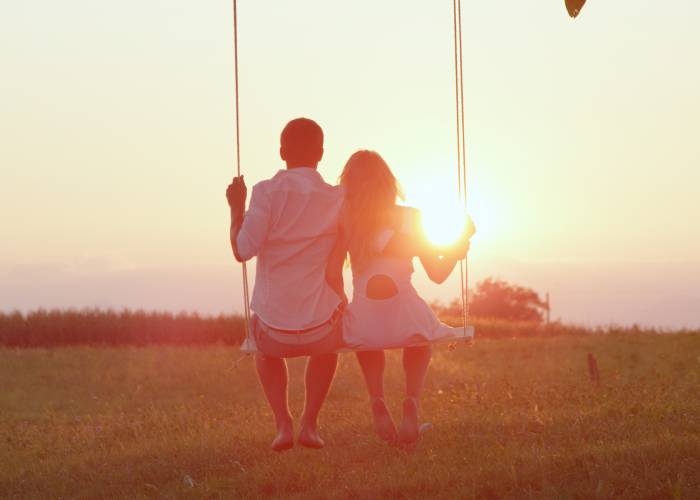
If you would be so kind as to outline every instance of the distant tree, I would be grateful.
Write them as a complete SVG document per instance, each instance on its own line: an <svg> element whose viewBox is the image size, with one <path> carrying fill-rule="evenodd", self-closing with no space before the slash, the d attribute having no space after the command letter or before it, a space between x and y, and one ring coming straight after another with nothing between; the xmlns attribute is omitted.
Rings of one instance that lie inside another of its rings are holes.
<svg viewBox="0 0 700 500"><path fill-rule="evenodd" d="M481 317L499 318L514 321L522 321L541 322L548 306L533 289L507 283L506 281L489 278L478 283L470 301L470 314Z"/></svg>
<svg viewBox="0 0 700 500"><path fill-rule="evenodd" d="M511 284L503 280L488 278L476 284L474 292L469 295L469 314L476 317L493 318L515 321L542 322L548 306L533 289ZM446 306L432 304L439 314L448 317L460 317L462 309L461 299L456 299Z"/></svg>

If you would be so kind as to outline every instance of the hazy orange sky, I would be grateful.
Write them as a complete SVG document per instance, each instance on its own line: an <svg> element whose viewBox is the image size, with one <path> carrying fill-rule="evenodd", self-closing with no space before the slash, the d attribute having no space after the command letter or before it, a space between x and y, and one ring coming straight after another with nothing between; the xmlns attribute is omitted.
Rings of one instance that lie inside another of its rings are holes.
<svg viewBox="0 0 700 500"><path fill-rule="evenodd" d="M234 171L232 72L232 18L230 2L42 1L5 3L0 21L0 228L0 310L90 306L202 311L207 314L241 309L240 268L231 261L224 190ZM590 1L577 21L569 20L562 2L464 2L465 111L469 159L470 209L478 228L470 258L471 281L494 275L552 294L553 316L572 322L700 326L700 186L700 141L696 140L700 115L700 5L695 1ZM272 175L281 165L277 155L278 135L286 120L303 115L319 121L326 133L326 156L319 171L333 183L347 157L358 148L374 148L386 158L405 187L409 202L420 205L432 196L456 196L451 2L289 0L270 2L239 1L243 167L249 184ZM458 294L457 275L441 287L430 285L419 270L418 287L426 298L448 300Z"/></svg>

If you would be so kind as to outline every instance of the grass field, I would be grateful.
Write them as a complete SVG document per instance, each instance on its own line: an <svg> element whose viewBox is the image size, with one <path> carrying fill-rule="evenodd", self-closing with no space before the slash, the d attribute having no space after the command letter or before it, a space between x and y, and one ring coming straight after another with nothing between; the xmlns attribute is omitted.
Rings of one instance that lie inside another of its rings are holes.
<svg viewBox="0 0 700 500"><path fill-rule="evenodd" d="M437 348L423 399L423 418L435 424L411 454L381 444L373 435L366 394L353 356L342 355L338 375L322 415L322 430L328 446L319 452L297 448L279 455L267 450L273 435L272 418L259 389L250 357L240 360L238 350L231 346L0 349L0 498L226 498L276 496L303 498L613 498L700 498L700 335L638 335L577 335L548 338L489 340L451 350ZM403 393L399 358L392 354L388 365L387 386L391 409L398 410ZM302 362L291 362L293 411L298 416L302 403L301 382ZM589 382L585 356L591 351L599 362L602 382L599 388Z"/></svg>

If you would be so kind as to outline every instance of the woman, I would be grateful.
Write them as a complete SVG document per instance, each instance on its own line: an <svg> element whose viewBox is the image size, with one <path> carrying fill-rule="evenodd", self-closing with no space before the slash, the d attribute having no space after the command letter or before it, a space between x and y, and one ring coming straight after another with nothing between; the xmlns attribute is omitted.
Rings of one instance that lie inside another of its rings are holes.
<svg viewBox="0 0 700 500"><path fill-rule="evenodd" d="M418 256L432 282L441 283L449 276L457 261L466 255L474 226L467 225L457 243L449 247L438 247L429 243L421 227L420 214L417 210L395 204L401 192L396 179L380 155L371 151L358 151L349 158L340 177L340 183L345 189L345 203L341 214L340 235L329 260L326 273L328 282L341 297L345 297L342 274L343 263L349 253L353 277L353 299L345 311L343 340L351 350L355 350L368 388L376 431L382 439L407 445L415 444L419 435L419 401L431 355L430 341L459 337L463 329L455 329L441 323L412 286L413 258ZM403 363L406 379L406 397L403 404L403 419L398 433L384 399L383 377L385 362L384 349L403 347Z"/></svg>

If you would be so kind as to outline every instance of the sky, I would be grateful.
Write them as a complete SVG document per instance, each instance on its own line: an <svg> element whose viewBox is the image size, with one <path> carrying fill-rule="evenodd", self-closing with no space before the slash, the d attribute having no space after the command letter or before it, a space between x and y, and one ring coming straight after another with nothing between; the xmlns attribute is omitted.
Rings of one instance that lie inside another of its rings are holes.
<svg viewBox="0 0 700 500"><path fill-rule="evenodd" d="M141 1L93 2L85 0L14 2L0 0L0 231L0 310L82 307L140 308L213 314L242 310L241 273L230 254L225 189L235 171L232 14L230 2ZM700 3L689 1L590 1L577 20L569 19L562 2L479 2L463 1L465 121L468 150L469 211L478 227L469 258L469 285L492 275L551 295L553 318L586 325L635 324L667 328L700 327L700 141L696 140L700 116L700 30ZM327 152L318 170L333 184L348 156L359 148L375 149L387 160L404 187L409 205L424 206L433 200L457 197L451 2L279 0L264 2L239 0L242 169L250 186L284 167L278 156L279 132L289 119L307 115L324 127ZM460 293L457 274L440 287L430 283L418 268L415 286L427 300L449 301Z"/></svg>

